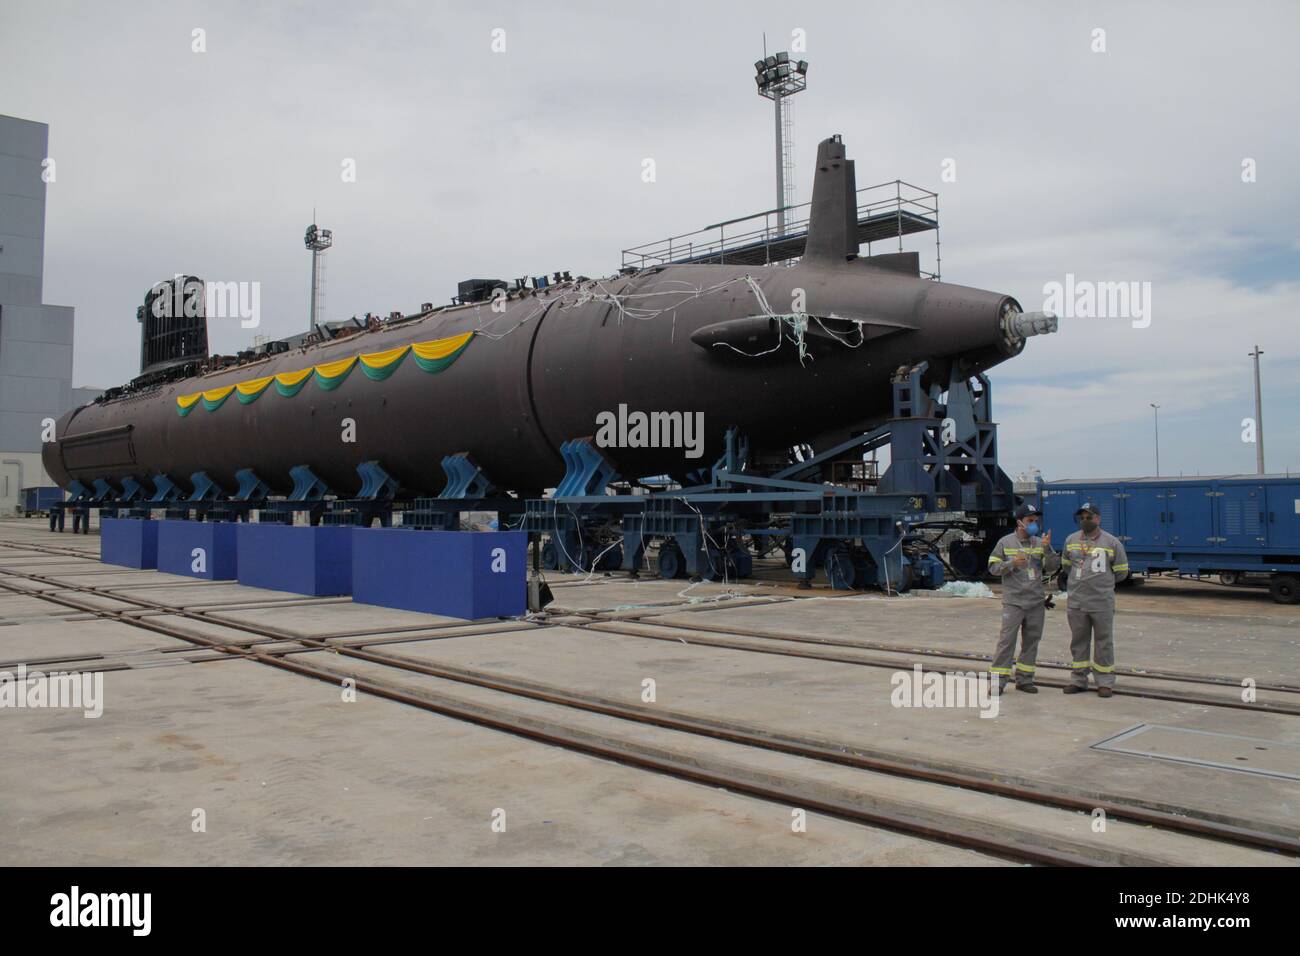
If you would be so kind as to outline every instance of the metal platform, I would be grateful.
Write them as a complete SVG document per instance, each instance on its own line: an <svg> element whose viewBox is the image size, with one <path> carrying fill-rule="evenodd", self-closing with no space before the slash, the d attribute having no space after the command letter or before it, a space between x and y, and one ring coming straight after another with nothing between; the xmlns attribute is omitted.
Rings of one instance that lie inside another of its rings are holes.
<svg viewBox="0 0 1300 956"><path fill-rule="evenodd" d="M682 264L717 264L764 265L794 260L803 255L807 241L810 203L787 208L787 227L783 234L777 229L777 216L780 210L774 209L712 225L696 232L677 236L623 250L622 267L638 269L671 263ZM868 254L873 243L894 240L902 252L902 237L933 230L936 244L935 272L921 272L924 277L939 279L938 195L900 180L895 180L857 190L858 243L868 245Z"/></svg>

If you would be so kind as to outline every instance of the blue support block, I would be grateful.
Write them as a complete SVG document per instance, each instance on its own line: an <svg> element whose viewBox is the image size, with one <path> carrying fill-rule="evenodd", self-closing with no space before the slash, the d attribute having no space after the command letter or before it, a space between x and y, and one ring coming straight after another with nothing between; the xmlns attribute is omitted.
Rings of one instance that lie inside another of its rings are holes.
<svg viewBox="0 0 1300 956"><path fill-rule="evenodd" d="M121 482L123 491L120 499L124 502L132 502L145 496L145 489L135 477L131 476L126 476Z"/></svg>
<svg viewBox="0 0 1300 956"><path fill-rule="evenodd" d="M354 528L352 547L353 600L357 602L472 620L523 615L526 610L526 532L454 532L372 528Z"/></svg>
<svg viewBox="0 0 1300 956"><path fill-rule="evenodd" d="M158 553L158 522L142 519L132 519L104 518L101 522L101 562L138 569L156 569Z"/></svg>
<svg viewBox="0 0 1300 956"><path fill-rule="evenodd" d="M155 487L155 492L149 499L151 504L162 504L181 497L181 490L166 474L158 474L153 477L152 481Z"/></svg>
<svg viewBox="0 0 1300 956"><path fill-rule="evenodd" d="M358 466L357 470L363 481L362 487L357 497L364 500L392 499L398 489L398 483L374 460L364 462Z"/></svg>
<svg viewBox="0 0 1300 956"><path fill-rule="evenodd" d="M495 491L492 483L470 456L463 452L443 457L441 464L447 479L445 486L438 496L442 499L455 499L480 497L487 497Z"/></svg>
<svg viewBox="0 0 1300 956"><path fill-rule="evenodd" d="M618 480L619 476L612 465L590 438L579 438L562 443L560 450L566 466L566 472L554 493L555 498L602 495L609 482Z"/></svg>
<svg viewBox="0 0 1300 956"><path fill-rule="evenodd" d="M294 487L289 496L288 501L309 501L323 498L329 493L329 489L325 482L314 474L307 465L299 465L290 469L290 475L294 483Z"/></svg>
<svg viewBox="0 0 1300 956"><path fill-rule="evenodd" d="M238 482L238 488L232 500L243 502L268 497L270 488L250 469L245 468L236 472L236 478Z"/></svg>
<svg viewBox="0 0 1300 956"><path fill-rule="evenodd" d="M281 524L245 523L237 526L238 582L250 586L316 596L346 595L352 592L352 526L295 527Z"/></svg>
<svg viewBox="0 0 1300 956"><path fill-rule="evenodd" d="M104 500L111 500L117 496L116 492L106 480L101 478L95 478L93 481L94 489L93 500L99 501Z"/></svg>
<svg viewBox="0 0 1300 956"><path fill-rule="evenodd" d="M163 572L210 580L234 580L237 576L236 524L174 520L157 521L157 569Z"/></svg>
<svg viewBox="0 0 1300 956"><path fill-rule="evenodd" d="M202 502L208 500L214 500L224 496L222 489L209 477L205 471L198 471L190 475L190 481L194 490L187 500L193 502Z"/></svg>

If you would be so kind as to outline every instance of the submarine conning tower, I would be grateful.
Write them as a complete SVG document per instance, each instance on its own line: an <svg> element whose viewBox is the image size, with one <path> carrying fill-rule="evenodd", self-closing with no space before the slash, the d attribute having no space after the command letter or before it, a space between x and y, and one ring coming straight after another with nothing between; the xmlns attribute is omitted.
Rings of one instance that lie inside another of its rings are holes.
<svg viewBox="0 0 1300 956"><path fill-rule="evenodd" d="M136 309L141 333L140 376L147 376L178 366L206 360L209 350L206 310L206 285L198 276L186 275L158 282L146 294L143 305Z"/></svg>

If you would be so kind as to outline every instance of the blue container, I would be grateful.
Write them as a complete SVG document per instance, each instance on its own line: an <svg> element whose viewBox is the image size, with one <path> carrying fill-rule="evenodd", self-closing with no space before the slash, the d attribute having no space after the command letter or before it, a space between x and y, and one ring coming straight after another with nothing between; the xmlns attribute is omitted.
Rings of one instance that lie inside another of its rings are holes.
<svg viewBox="0 0 1300 956"><path fill-rule="evenodd" d="M105 518L101 522L101 562L138 569L156 569L158 556L158 522L149 520Z"/></svg>
<svg viewBox="0 0 1300 956"><path fill-rule="evenodd" d="M64 493L61 488L54 486L38 486L21 489L23 511L28 514L46 512L54 505L64 500Z"/></svg>
<svg viewBox="0 0 1300 956"><path fill-rule="evenodd" d="M342 526L299 527L277 524L242 523L237 526L238 579L241 584L314 596L347 595L352 591L352 570L351 549L353 528Z"/></svg>
<svg viewBox="0 0 1300 956"><path fill-rule="evenodd" d="M1077 527L1072 516L1080 505L1088 501L1100 507L1102 527L1123 541L1133 571L1169 571L1197 575L1237 571L1292 575L1300 574L1300 475L1245 475L1179 478L1149 477L1103 481L1057 481L1040 483L1044 523L1053 531L1053 542L1058 548Z"/></svg>
<svg viewBox="0 0 1300 956"><path fill-rule="evenodd" d="M354 528L352 547L353 600L357 602L472 620L523 615L526 610L526 559L527 535L523 532L454 532L373 528Z"/></svg>
<svg viewBox="0 0 1300 956"><path fill-rule="evenodd" d="M157 569L164 572L209 580L234 580L237 576L237 560L236 525L232 523L179 520L157 520Z"/></svg>

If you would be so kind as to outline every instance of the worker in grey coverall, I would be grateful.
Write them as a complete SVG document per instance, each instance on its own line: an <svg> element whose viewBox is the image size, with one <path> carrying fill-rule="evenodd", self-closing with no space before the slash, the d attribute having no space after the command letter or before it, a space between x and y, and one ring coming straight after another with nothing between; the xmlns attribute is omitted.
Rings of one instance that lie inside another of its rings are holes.
<svg viewBox="0 0 1300 956"><path fill-rule="evenodd" d="M1114 586L1129 575L1127 555L1120 539L1100 529L1100 511L1093 503L1087 501L1074 513L1081 530L1070 535L1065 542L1064 557L1069 569L1067 617L1071 632L1071 682L1063 689L1068 695L1087 691L1090 673L1095 676L1099 697L1111 697L1115 681L1115 659L1113 639Z"/></svg>
<svg viewBox="0 0 1300 956"><path fill-rule="evenodd" d="M1002 617L1001 630L989 673L997 676L1000 686L1006 685L1014 671L1016 687L1020 691L1038 693L1034 681L1037 650L1043 631L1045 617L1044 576L1053 574L1060 566L1060 556L1051 549L1050 532L1040 538L1040 514L1034 505L1024 504L1014 512L1017 522L1015 531L999 540L989 558L989 572L1002 578ZM1021 638L1021 653L1016 657L1017 636Z"/></svg>

